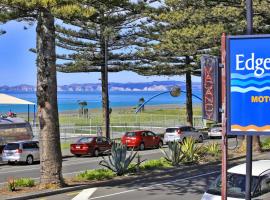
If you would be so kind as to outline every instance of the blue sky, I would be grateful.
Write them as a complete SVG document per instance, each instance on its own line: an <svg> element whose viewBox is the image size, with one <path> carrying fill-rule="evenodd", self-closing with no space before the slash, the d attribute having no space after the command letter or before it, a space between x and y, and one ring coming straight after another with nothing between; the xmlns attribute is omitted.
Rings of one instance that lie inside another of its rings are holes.
<svg viewBox="0 0 270 200"><path fill-rule="evenodd" d="M28 49L35 47L35 26L30 27L26 24L15 22L14 21L0 26L0 28L7 30L7 34L0 36L0 85L7 85L12 86L21 84L25 84L36 85L36 77L35 54L31 53ZM180 80L185 81L184 77L176 76L166 77L168 76L156 76L146 77L138 75L132 72L121 72L117 73L113 73L109 74L109 82L146 82L152 81L173 80ZM76 83L95 83L99 82L100 73L77 73L71 74L57 73L58 84L60 85ZM198 81L201 79L196 77L192 81ZM28 29L24 31L24 26L28 27Z"/></svg>

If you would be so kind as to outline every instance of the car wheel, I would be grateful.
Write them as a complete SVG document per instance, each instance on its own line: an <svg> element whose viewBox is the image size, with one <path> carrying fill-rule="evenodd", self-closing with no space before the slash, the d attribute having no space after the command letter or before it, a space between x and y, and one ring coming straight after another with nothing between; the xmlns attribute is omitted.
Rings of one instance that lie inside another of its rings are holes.
<svg viewBox="0 0 270 200"><path fill-rule="evenodd" d="M16 162L8 161L8 165L14 165L15 163Z"/></svg>
<svg viewBox="0 0 270 200"><path fill-rule="evenodd" d="M140 152L141 151L145 150L145 146L144 143L141 143L139 147Z"/></svg>
<svg viewBox="0 0 270 200"><path fill-rule="evenodd" d="M198 139L199 143L203 143L203 136L201 134L199 137L199 141Z"/></svg>
<svg viewBox="0 0 270 200"><path fill-rule="evenodd" d="M33 163L33 156L29 156L31 155L27 156L26 161L26 162L28 165L32 165Z"/></svg>
<svg viewBox="0 0 270 200"><path fill-rule="evenodd" d="M158 148L162 148L163 144L163 142L161 141L159 141L158 146Z"/></svg>
<svg viewBox="0 0 270 200"><path fill-rule="evenodd" d="M100 150L96 149L94 151L94 156L97 157L99 156L99 151Z"/></svg>
<svg viewBox="0 0 270 200"><path fill-rule="evenodd" d="M81 155L79 154L75 154L75 157L81 157Z"/></svg>

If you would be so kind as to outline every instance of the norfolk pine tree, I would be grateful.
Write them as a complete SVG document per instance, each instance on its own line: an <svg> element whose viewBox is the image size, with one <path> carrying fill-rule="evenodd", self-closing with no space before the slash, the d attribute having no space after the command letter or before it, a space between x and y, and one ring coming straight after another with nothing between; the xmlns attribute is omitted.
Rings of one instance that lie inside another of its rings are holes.
<svg viewBox="0 0 270 200"><path fill-rule="evenodd" d="M58 65L58 71L69 73L80 72L101 72L102 92L103 126L103 133L105 132L107 137L110 137L110 135L105 122L109 123L108 103L109 99L108 95L108 80L105 71L106 70L105 63L108 58L108 72L117 72L130 69L135 66L136 62L133 51L136 45L136 41L138 37L138 28L142 17L141 12L146 9L146 4L142 2L137 3L133 3L128 0L111 0L97 1L89 0L84 2L85 5L90 5L95 8L96 12L93 18L89 18L86 22L84 19L64 20L65 24L71 24L78 28L68 28L65 25L57 26L57 45L60 47L70 51L70 53L66 55L58 55L59 60L60 59L69 61ZM106 59L105 53L108 55Z"/></svg>
<svg viewBox="0 0 270 200"><path fill-rule="evenodd" d="M63 186L62 169L62 158L60 145L59 122L58 116L57 95L56 66L55 39L55 15L62 18L71 17L75 17L81 15L90 16L94 12L92 8L81 8L81 6L74 1L68 0L1 0L0 5L1 10L4 10L5 15L11 17L4 20L6 21L10 20L31 21L36 21L37 23L36 31L37 71L37 87L38 115L40 127L40 133L39 137L40 147L40 180L41 186L45 186L49 184L54 184L59 186Z"/></svg>

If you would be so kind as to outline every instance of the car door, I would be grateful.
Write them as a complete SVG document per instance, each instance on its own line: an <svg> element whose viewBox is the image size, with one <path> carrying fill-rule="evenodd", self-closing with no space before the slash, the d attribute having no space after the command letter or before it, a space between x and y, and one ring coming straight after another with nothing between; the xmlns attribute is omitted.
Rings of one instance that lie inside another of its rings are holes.
<svg viewBox="0 0 270 200"><path fill-rule="evenodd" d="M103 152L104 150L104 146L102 137L98 137L97 139L96 137L96 143L99 150L99 151Z"/></svg>
<svg viewBox="0 0 270 200"><path fill-rule="evenodd" d="M199 140L199 133L194 127L190 127L190 134L195 140Z"/></svg>
<svg viewBox="0 0 270 200"><path fill-rule="evenodd" d="M258 200L269 200L270 198L270 172L269 174L262 176L261 179L260 183L259 183L255 192L254 198L251 199Z"/></svg>
<svg viewBox="0 0 270 200"><path fill-rule="evenodd" d="M106 151L110 150L111 146L110 148L110 140L104 137L102 138L103 152L108 152Z"/></svg>
<svg viewBox="0 0 270 200"><path fill-rule="evenodd" d="M149 141L151 145L151 147L156 147L157 146L159 141L158 142L158 137L156 136L157 135L150 131L148 132L149 140Z"/></svg>
<svg viewBox="0 0 270 200"><path fill-rule="evenodd" d="M39 144L38 142L33 142L32 144L33 150L32 150L34 158L35 161L39 161L40 159Z"/></svg>
<svg viewBox="0 0 270 200"><path fill-rule="evenodd" d="M145 131L141 133L142 141L144 142L145 148L148 148L149 146L149 142L148 131Z"/></svg>

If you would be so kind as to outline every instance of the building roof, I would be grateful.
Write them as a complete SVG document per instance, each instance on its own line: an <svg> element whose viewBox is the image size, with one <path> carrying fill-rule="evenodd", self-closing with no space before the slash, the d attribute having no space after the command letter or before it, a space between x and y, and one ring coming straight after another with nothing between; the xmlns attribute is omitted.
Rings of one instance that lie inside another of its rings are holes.
<svg viewBox="0 0 270 200"><path fill-rule="evenodd" d="M260 160L258 161L253 161L252 164L252 176L258 176L266 174L264 172L270 173L270 160ZM242 174L245 175L246 173L246 164L244 163L231 168L227 171L230 173Z"/></svg>
<svg viewBox="0 0 270 200"><path fill-rule="evenodd" d="M5 94L0 93L0 104L5 105L15 105L13 104L20 105L35 105L35 103L32 103L32 102L21 99Z"/></svg>

